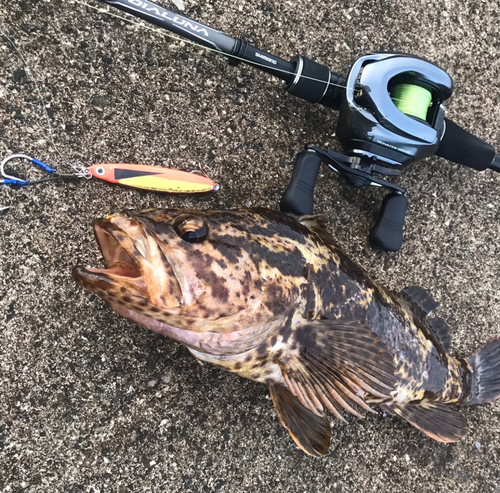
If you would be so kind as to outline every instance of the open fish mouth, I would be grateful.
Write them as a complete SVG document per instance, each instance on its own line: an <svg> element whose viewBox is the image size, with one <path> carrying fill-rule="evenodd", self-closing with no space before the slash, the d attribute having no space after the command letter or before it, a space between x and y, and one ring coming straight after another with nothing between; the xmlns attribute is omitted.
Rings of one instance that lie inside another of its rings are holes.
<svg viewBox="0 0 500 493"><path fill-rule="evenodd" d="M134 278L141 277L140 267L136 261L138 250L136 245L124 236L119 240L120 236L116 233L122 233L117 229L113 235L112 223L103 218L94 222L94 231L106 265L106 269L92 269L94 272L105 271L109 274L125 277Z"/></svg>
<svg viewBox="0 0 500 493"><path fill-rule="evenodd" d="M110 220L105 218L94 221L94 232L104 260L105 268L92 268L79 265L74 268L73 274L78 283L93 291L100 290L113 290L128 286L134 286L136 290L145 293L146 289L137 255L137 248L131 240L118 229L114 227Z"/></svg>
<svg viewBox="0 0 500 493"><path fill-rule="evenodd" d="M184 298L180 283L176 275L176 266L171 266L167 258L159 248L154 238L146 232L142 224L131 214L122 214L94 220L94 232L104 260L105 268L94 268L78 265L73 270L73 276L79 284L97 294L108 302L139 306L157 306L163 309L175 309L183 305Z"/></svg>
<svg viewBox="0 0 500 493"><path fill-rule="evenodd" d="M264 324L256 320L246 326L243 322L247 316L247 311L240 308L232 312L221 314L215 311L208 315L199 308L198 297L200 291L205 292L206 288L200 289L201 282L193 288L190 283L194 276L187 263L181 248L186 240L180 238L168 215L159 227L151 217L130 211L94 220L94 230L105 264L105 268L94 268L78 265L73 270L73 275L77 283L106 301L115 312L140 325L177 341L197 351L220 355L236 354L256 345L283 323L283 317L273 317Z"/></svg>

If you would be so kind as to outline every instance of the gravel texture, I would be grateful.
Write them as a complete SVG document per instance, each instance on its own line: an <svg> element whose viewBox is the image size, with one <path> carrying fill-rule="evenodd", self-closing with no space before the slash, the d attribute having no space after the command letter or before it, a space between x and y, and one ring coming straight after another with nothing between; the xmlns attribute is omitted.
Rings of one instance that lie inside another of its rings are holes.
<svg viewBox="0 0 500 493"><path fill-rule="evenodd" d="M365 420L349 418L349 426L335 421L330 456L313 460L300 451L279 424L265 387L195 361L185 348L127 322L73 283L70 272L75 263L97 264L99 256L90 225L94 218L123 209L157 206L228 208L252 205L276 208L290 176L294 156L306 142L339 149L334 133L337 113L288 96L275 79L245 66L232 67L214 54L133 26L69 0L2 0L0 7L0 141L0 156L20 150L46 161L61 171L69 171L69 163L140 162L190 170L205 163L222 190L210 196L168 196L134 191L91 180L18 189L0 188L0 204L13 206L0 220L0 492L271 492L437 492L500 493L500 405L463 410L471 427L466 439L455 445L437 444L400 420L370 416ZM287 59L302 53L344 74L356 57L371 51L396 51L416 54L436 62L452 76L457 86L447 107L450 118L500 148L499 93L499 2L479 0L375 1L210 0L199 4L185 0L186 15L236 36L245 35L252 43ZM433 157L408 168L396 182L408 188L409 209L403 249L391 254L372 251L366 242L384 191L346 187L324 167L316 192L316 210L328 213L331 230L354 259L392 290L415 284L426 287L441 304L438 312L453 328L453 353L463 355L500 333L500 176L490 171L478 173ZM43 174L20 162L16 170L36 178ZM15 41L18 54L4 35Z"/></svg>

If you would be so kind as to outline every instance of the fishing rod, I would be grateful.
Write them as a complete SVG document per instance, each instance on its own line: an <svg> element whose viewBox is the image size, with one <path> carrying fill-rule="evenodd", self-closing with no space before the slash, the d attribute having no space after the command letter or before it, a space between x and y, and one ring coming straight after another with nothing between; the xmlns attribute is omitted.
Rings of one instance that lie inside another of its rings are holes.
<svg viewBox="0 0 500 493"><path fill-rule="evenodd" d="M309 145L297 157L290 183L280 202L281 211L299 214L313 213L313 194L321 163L327 163L330 169L338 173L351 185L383 187L391 191L383 200L378 218L370 233L371 247L388 251L398 250L402 244L407 203L405 189L373 175L396 176L401 174L400 167L435 154L450 161L482 171L488 169L500 172L500 157L492 146L445 117L444 103L452 94L453 82L450 76L435 64L415 56L397 53L373 53L357 58L346 77L304 56L297 56L287 61L251 45L245 39L235 38L148 1L140 0L100 0L103 2L169 31L228 58L232 66L243 62L282 80L283 88L291 94L312 103L318 103L340 112L336 132L344 153Z"/></svg>

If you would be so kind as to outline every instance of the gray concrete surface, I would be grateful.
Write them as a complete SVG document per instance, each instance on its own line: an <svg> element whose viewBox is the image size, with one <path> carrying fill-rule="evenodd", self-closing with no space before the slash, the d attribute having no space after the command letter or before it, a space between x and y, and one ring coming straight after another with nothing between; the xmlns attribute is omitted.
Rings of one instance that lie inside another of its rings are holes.
<svg viewBox="0 0 500 493"><path fill-rule="evenodd" d="M127 322L73 283L70 269L78 262L95 265L99 256L90 226L93 218L129 207L169 206L227 208L245 205L276 207L289 178L294 154L307 142L338 148L334 133L337 114L282 93L278 81L244 66L235 68L201 49L175 42L66 0L4 0L0 6L0 27L20 48L26 67L5 37L0 37L0 156L23 150L67 172L70 161L86 165L101 161L141 162L187 169L208 163L222 190L216 195L188 197L162 196L113 187L97 181L47 185L22 190L0 189L0 204L13 206L0 220L0 492L275 492L500 492L500 405L464 410L471 427L467 438L455 445L437 444L399 420L374 417L335 424L330 456L314 460L298 450L277 420L265 387L196 362L185 348ZM236 36L246 35L251 42L287 59L299 52L344 73L357 56L371 51L392 50L417 54L438 63L454 78L457 87L448 105L448 116L500 148L499 95L499 3L480 0L372 1L241 0L197 2L186 0L186 15ZM500 176L491 172L477 173L433 157L411 167L397 182L407 187L410 206L402 251L393 254L377 253L369 249L366 238L384 192L344 187L325 169L317 189L317 210L327 212L332 230L345 249L377 278L394 290L414 283L427 287L441 304L439 311L453 329L453 351L463 356L500 332ZM37 79L50 119L54 148L32 77ZM30 176L42 176L30 167Z"/></svg>

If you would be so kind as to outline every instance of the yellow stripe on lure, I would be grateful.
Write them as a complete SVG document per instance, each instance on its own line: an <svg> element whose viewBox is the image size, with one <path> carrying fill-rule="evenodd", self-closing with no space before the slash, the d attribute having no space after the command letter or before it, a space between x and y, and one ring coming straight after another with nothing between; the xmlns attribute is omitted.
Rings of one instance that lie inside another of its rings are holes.
<svg viewBox="0 0 500 493"><path fill-rule="evenodd" d="M94 177L111 183L115 183L134 188L154 191L174 193L198 193L216 191L220 188L214 181L204 175L196 173L148 165L140 165L120 163L101 163L88 168L88 172Z"/></svg>

